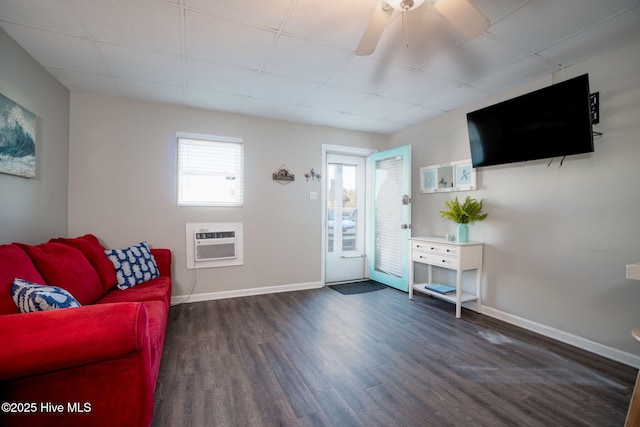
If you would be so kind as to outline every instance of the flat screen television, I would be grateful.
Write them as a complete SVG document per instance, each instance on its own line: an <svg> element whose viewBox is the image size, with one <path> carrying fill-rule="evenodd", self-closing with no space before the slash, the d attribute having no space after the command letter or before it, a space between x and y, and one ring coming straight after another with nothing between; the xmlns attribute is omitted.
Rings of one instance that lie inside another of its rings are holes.
<svg viewBox="0 0 640 427"><path fill-rule="evenodd" d="M467 119L473 167L486 166L541 159L549 159L568 155L593 152L594 150L588 74L580 76L467 114Z"/></svg>

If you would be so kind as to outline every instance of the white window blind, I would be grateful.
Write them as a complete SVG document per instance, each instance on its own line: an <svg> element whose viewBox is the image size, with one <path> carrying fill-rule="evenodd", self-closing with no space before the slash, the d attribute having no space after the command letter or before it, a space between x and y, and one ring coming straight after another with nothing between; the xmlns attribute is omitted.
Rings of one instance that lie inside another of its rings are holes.
<svg viewBox="0 0 640 427"><path fill-rule="evenodd" d="M402 218L402 206L400 202L402 195L403 167L402 157L398 158L384 159L376 162L376 183L380 188L376 195L375 213L376 223L376 247L375 270L398 277L402 277L403 265L403 242L401 230Z"/></svg>
<svg viewBox="0 0 640 427"><path fill-rule="evenodd" d="M206 136L196 136L178 133L178 206L242 206L244 198L243 183L243 144L241 139L237 138Z"/></svg>

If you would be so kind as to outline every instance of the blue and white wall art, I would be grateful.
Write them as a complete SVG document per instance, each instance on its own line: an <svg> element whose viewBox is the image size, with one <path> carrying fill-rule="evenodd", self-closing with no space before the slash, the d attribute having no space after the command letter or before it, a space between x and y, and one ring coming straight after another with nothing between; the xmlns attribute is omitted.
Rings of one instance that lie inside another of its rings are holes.
<svg viewBox="0 0 640 427"><path fill-rule="evenodd" d="M35 151L36 137L35 133L36 127L36 116L32 113L10 99L0 94L0 173L10 174L30 178L35 177L36 159L36 149Z"/></svg>

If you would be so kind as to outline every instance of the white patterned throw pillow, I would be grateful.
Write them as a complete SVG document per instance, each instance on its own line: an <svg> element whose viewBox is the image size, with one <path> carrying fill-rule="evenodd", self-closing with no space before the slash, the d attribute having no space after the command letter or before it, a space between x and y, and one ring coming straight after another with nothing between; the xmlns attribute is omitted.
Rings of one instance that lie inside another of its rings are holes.
<svg viewBox="0 0 640 427"><path fill-rule="evenodd" d="M155 259L152 254L147 242L142 242L124 249L118 249L106 250L105 253L114 265L116 271L117 283L118 288L124 290L153 279L159 277L159 271Z"/></svg>
<svg viewBox="0 0 640 427"><path fill-rule="evenodd" d="M67 291L59 287L37 284L16 278L13 282L12 287L12 297L16 305L19 309L21 313L25 313L65 308L80 307L79 302Z"/></svg>

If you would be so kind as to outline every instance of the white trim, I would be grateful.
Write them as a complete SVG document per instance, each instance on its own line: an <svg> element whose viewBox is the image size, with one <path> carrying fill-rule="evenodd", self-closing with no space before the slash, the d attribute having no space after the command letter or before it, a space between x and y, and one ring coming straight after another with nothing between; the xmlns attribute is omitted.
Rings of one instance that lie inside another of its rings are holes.
<svg viewBox="0 0 640 427"><path fill-rule="evenodd" d="M486 315L522 328L559 341L624 364L636 368L640 368L640 357L590 340L567 332L520 317L483 305L481 314Z"/></svg>
<svg viewBox="0 0 640 427"><path fill-rule="evenodd" d="M272 286L253 288L231 291L226 291L205 293L189 295L176 296L172 296L171 301L171 305L175 305L185 303L201 302L206 301L259 295L302 290L316 289L321 288L324 286L323 282L308 282L304 283Z"/></svg>
<svg viewBox="0 0 640 427"><path fill-rule="evenodd" d="M184 132L177 132L176 135L177 138L193 139L223 142L242 143L244 142L243 138L239 137L224 136L218 135L204 134Z"/></svg>

